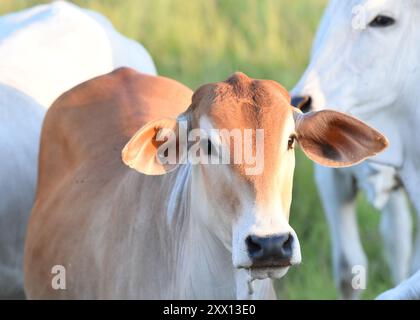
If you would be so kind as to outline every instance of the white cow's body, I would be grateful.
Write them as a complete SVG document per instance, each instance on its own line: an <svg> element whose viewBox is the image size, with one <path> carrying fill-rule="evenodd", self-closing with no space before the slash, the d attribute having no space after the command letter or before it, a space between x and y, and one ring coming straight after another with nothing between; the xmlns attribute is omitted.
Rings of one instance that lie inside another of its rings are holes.
<svg viewBox="0 0 420 320"><path fill-rule="evenodd" d="M31 208L35 190L39 136L42 119L46 109L60 94L81 82L98 75L106 73L120 66L129 66L145 73L155 74L156 70L151 58L142 46L120 35L106 19L100 15L60 1L51 4L38 6L21 12L10 14L0 18L0 211L0 298L23 297L22 255L27 218Z"/></svg>
<svg viewBox="0 0 420 320"><path fill-rule="evenodd" d="M76 7L65 2L56 2L50 5L38 6L27 10L2 17L0 21L0 81L16 88L32 97L43 106L48 107L62 93L77 84L100 74L104 74L120 66L128 65L145 73L156 74L153 62L144 48L137 43L124 37L115 30L108 20L96 13Z"/></svg>
<svg viewBox="0 0 420 320"><path fill-rule="evenodd" d="M420 80L420 27L420 4L414 0L346 0L331 0L328 6L315 41L311 62L303 77L294 90L294 94L311 96L313 109L333 108L353 114L385 133L390 141L390 148L374 160L389 165L395 168L418 213L420 213L420 148L415 141L420 133L419 97L418 84ZM401 188L390 191L388 203L383 208L382 230L388 248L394 279L398 281L407 273L411 247L411 224L409 212ZM337 211L333 214L341 220L345 216L352 216L342 226L342 237L354 251L349 255L360 258L350 259L352 265L364 260L364 255L359 242L355 223L354 208L349 211ZM337 193L334 198L323 199L327 207L336 207L347 203L339 200L339 195L345 194L346 186L338 181L336 185L320 184L321 196L327 189L333 189ZM411 271L416 271L420 266L420 232L417 232ZM348 179L352 172L326 170L322 172L317 168L318 176L332 176L343 173ZM333 229L339 230L338 223L332 222ZM333 239L334 246L337 239L336 235ZM347 297L355 296L353 291ZM340 258L347 256L345 251Z"/></svg>
<svg viewBox="0 0 420 320"><path fill-rule="evenodd" d="M36 169L38 149L38 139L44 113L44 109L31 98L15 89L0 83L0 155L1 159L0 172L0 274L0 298L23 298L23 290L22 262L24 238L28 216L32 206L36 180Z"/></svg>

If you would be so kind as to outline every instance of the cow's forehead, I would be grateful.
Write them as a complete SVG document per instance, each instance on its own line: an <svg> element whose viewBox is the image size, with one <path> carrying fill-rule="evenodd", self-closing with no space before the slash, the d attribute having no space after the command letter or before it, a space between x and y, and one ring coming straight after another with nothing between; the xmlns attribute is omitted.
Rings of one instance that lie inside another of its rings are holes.
<svg viewBox="0 0 420 320"><path fill-rule="evenodd" d="M231 167L235 173L245 179L258 196L263 198L266 190L272 190L271 185L275 183L281 162L281 158L284 153L280 150L287 150L288 137L294 132L293 108L290 104L290 97L287 91L279 84L273 81L252 79L241 73L235 73L225 81L206 85L195 92L190 112L194 114L192 127L202 127L203 122L215 129L226 129L231 132L239 128L241 133L249 129L248 133L252 134L251 155L258 155L257 148L261 149L263 171L256 175L248 175L247 169L256 165L247 163L233 164ZM263 133L262 141L256 142L257 129L260 133L261 128ZM230 156L235 154L234 147L236 143L230 143Z"/></svg>
<svg viewBox="0 0 420 320"><path fill-rule="evenodd" d="M210 118L214 125L220 128L261 128L265 127L265 119L273 117L279 120L292 114L292 108L290 104L290 97L286 89L276 82L269 80L258 80L250 78L243 73L237 72L223 82L214 83L206 85L198 89L193 97L192 110L196 118L200 118L203 116Z"/></svg>

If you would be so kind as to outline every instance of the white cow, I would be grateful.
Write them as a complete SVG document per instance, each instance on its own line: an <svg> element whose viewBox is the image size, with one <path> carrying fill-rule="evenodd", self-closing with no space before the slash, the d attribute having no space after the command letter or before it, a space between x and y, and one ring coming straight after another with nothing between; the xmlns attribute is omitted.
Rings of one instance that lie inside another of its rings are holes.
<svg viewBox="0 0 420 320"><path fill-rule="evenodd" d="M420 116L418 105L419 96L418 85L420 81L420 2L415 0L331 0L324 16L315 41L311 61L304 75L293 91L294 96L311 97L303 101L306 107L310 104L316 110L326 107L348 112L359 117L386 134L390 141L390 148L373 161L388 165L395 169L414 204L416 210L420 214L420 175L418 171L420 163L420 147L413 141L420 132ZM333 233L334 259L336 270L336 279L344 297L349 298L356 297L358 293L349 286L349 272L354 264L366 265L366 260L358 237L354 206L353 177L362 175L362 183L370 179L369 174L362 174L363 170L371 171L369 165L363 165L353 171L335 170L316 168L317 180ZM403 192L396 182L389 188L382 182L375 184L382 186L383 191L388 191L389 198L382 211L385 221L382 228L395 283L404 278L407 272L411 248L411 222ZM420 269L420 232L417 233L411 271ZM379 178L389 182L380 169Z"/></svg>
<svg viewBox="0 0 420 320"><path fill-rule="evenodd" d="M42 5L16 13L9 14L0 18L0 208L0 298L23 297L22 256L27 219L34 198L40 128L45 111L60 94L77 84L95 76L106 73L120 66L129 66L145 73L156 74L156 69L150 56L142 46L118 33L107 19L96 13L62 1L46 5Z"/></svg>

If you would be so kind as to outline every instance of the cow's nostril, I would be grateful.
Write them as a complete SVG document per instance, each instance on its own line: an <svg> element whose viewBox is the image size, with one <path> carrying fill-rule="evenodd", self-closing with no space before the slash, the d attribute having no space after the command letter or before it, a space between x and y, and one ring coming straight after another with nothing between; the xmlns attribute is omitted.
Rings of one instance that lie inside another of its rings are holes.
<svg viewBox="0 0 420 320"><path fill-rule="evenodd" d="M284 255L287 256L291 255L292 253L293 236L290 233L286 241L283 243L282 248Z"/></svg>
<svg viewBox="0 0 420 320"><path fill-rule="evenodd" d="M246 238L246 243L249 255L251 256L251 258L256 256L259 254L257 253L262 253L263 249L261 243L259 243L259 237L258 237L251 235Z"/></svg>
<svg viewBox="0 0 420 320"><path fill-rule="evenodd" d="M290 234L289 236L285 243L284 242L284 247L291 247L292 241L292 237Z"/></svg>
<svg viewBox="0 0 420 320"><path fill-rule="evenodd" d="M291 102L291 104L295 107L299 109L304 113L306 113L312 111L312 100L311 96L306 95L304 96L296 96L292 97Z"/></svg>

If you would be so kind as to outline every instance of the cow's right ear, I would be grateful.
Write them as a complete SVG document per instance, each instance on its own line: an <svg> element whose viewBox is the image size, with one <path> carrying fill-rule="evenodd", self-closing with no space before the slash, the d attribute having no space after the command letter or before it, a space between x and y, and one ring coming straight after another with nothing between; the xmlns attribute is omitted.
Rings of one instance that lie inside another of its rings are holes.
<svg viewBox="0 0 420 320"><path fill-rule="evenodd" d="M377 131L361 121L353 117L346 114L330 110L326 110L304 114L297 110L294 115L295 119L295 128L298 142L305 154L312 160L322 165L330 167L345 167L354 165L369 157L371 157L382 151L388 146L388 142L387 138Z"/></svg>
<svg viewBox="0 0 420 320"><path fill-rule="evenodd" d="M135 133L135 134L126 145L122 151L122 159L125 164L139 172L148 175L162 175L177 168L179 162L177 158L178 123L176 119L165 118L153 121L148 123Z"/></svg>

